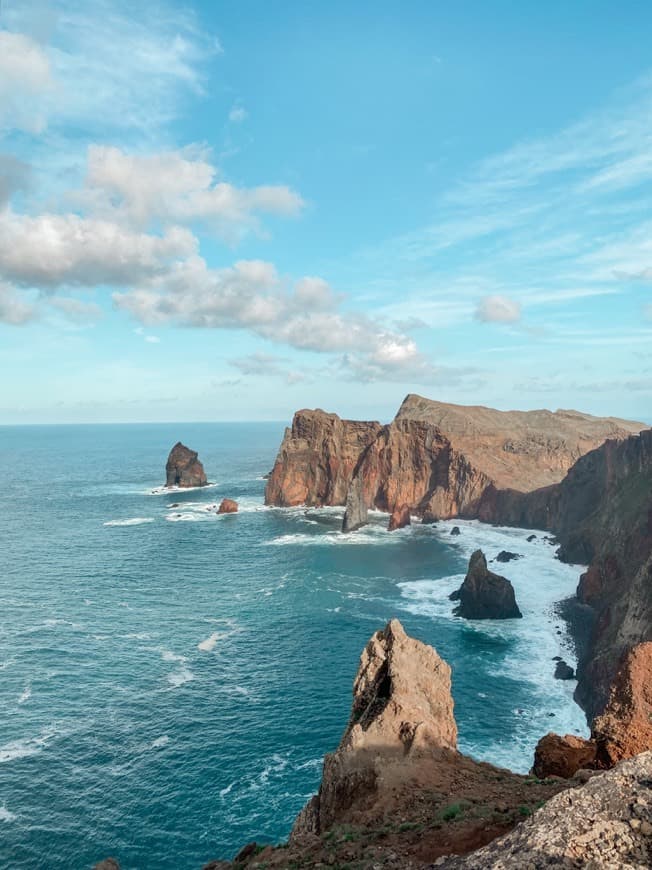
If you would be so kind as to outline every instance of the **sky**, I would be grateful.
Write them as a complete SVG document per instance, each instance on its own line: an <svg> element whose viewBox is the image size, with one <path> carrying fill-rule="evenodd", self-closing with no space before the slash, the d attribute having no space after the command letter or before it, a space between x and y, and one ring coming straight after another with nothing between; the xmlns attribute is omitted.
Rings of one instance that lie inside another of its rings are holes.
<svg viewBox="0 0 652 870"><path fill-rule="evenodd" d="M3 0L0 9L0 423L288 420L298 407L321 407L350 417L389 420L408 391L445 401L510 409L565 408L652 421L652 3L550 0L425 2L264 0L165 2L110 0Z"/></svg>

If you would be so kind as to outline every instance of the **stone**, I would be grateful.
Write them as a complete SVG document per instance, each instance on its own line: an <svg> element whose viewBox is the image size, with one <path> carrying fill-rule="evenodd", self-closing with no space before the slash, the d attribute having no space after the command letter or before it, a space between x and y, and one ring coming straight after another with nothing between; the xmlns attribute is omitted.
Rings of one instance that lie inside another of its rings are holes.
<svg viewBox="0 0 652 870"><path fill-rule="evenodd" d="M180 442L176 443L170 452L166 465L166 487L192 488L206 486L208 482L202 464L199 460L197 452L191 450Z"/></svg>
<svg viewBox="0 0 652 870"><path fill-rule="evenodd" d="M238 504L236 501L229 498L224 498L221 502L217 511L218 514L225 514L234 513L238 512Z"/></svg>
<svg viewBox="0 0 652 870"><path fill-rule="evenodd" d="M535 540L537 538L536 534L532 534L527 537L527 542L531 542Z"/></svg>
<svg viewBox="0 0 652 870"><path fill-rule="evenodd" d="M410 508L405 504L398 508L395 508L390 517L388 528L389 532L411 525Z"/></svg>
<svg viewBox="0 0 652 870"><path fill-rule="evenodd" d="M470 559L466 577L455 598L460 603L453 613L468 619L498 619L521 618L522 615L517 605L513 587L509 580L488 570L486 558L481 550L475 550Z"/></svg>
<svg viewBox="0 0 652 870"><path fill-rule="evenodd" d="M355 477L351 482L347 495L346 506L342 527L342 532L352 532L357 530L368 523L368 512L363 493L362 485L362 481L360 477Z"/></svg>
<svg viewBox="0 0 652 870"><path fill-rule="evenodd" d="M573 668L568 665L565 661L561 660L556 663L554 675L556 679L565 680L570 680L575 679L575 672Z"/></svg>
<svg viewBox="0 0 652 870"><path fill-rule="evenodd" d="M460 529L458 526L454 526L450 531L450 535L455 536L459 536L461 533Z"/></svg>
<svg viewBox="0 0 652 870"><path fill-rule="evenodd" d="M120 870L120 866L117 860L111 857L102 860L93 866L93 870Z"/></svg>
<svg viewBox="0 0 652 870"><path fill-rule="evenodd" d="M539 740L535 750L533 773L538 777L542 779L552 776L571 778L580 770L593 769L597 766L597 746L595 742L572 735L559 736L553 733L549 733Z"/></svg>
<svg viewBox="0 0 652 870"><path fill-rule="evenodd" d="M507 563L511 561L523 558L523 555L519 554L508 551L502 550L496 557L495 561L503 563Z"/></svg>

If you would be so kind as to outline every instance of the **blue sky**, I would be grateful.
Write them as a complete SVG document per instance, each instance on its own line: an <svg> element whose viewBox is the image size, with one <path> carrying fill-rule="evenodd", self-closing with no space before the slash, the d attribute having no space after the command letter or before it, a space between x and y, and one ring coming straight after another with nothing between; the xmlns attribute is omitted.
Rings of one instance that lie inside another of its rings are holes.
<svg viewBox="0 0 652 870"><path fill-rule="evenodd" d="M420 2L148 3L3 0L0 29L0 423L287 419L299 407L323 407L350 416L390 419L407 391L454 402L510 408L565 407L652 421L652 70L649 52L652 6L638 2Z"/></svg>

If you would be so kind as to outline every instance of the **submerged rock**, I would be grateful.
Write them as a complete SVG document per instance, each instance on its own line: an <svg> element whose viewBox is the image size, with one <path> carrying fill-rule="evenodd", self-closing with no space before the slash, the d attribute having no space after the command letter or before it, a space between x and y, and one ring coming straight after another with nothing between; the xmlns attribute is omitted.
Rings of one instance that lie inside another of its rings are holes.
<svg viewBox="0 0 652 870"><path fill-rule="evenodd" d="M202 463L198 460L198 453L191 450L179 441L170 452L166 465L166 487L180 487L185 488L206 486L208 482Z"/></svg>
<svg viewBox="0 0 652 870"><path fill-rule="evenodd" d="M458 526L454 526L450 531L450 535L455 536L459 536L461 533L460 529Z"/></svg>
<svg viewBox="0 0 652 870"><path fill-rule="evenodd" d="M527 537L527 542L531 542L535 540L537 538L536 534L532 534Z"/></svg>
<svg viewBox="0 0 652 870"><path fill-rule="evenodd" d="M390 517L388 527L388 531L393 531L407 526L411 524L410 508L405 504L400 507L395 508Z"/></svg>
<svg viewBox="0 0 652 870"><path fill-rule="evenodd" d="M522 554L518 554L513 552L502 550L496 557L495 561L505 563L522 558L523 558Z"/></svg>
<svg viewBox="0 0 652 870"><path fill-rule="evenodd" d="M354 477L350 485L347 495L345 512L342 527L342 532L351 532L360 528L368 523L368 510L364 498L362 486L362 481L360 477Z"/></svg>
<svg viewBox="0 0 652 870"><path fill-rule="evenodd" d="M470 619L498 619L521 618L522 615L517 605L513 586L509 580L488 570L485 556L481 550L476 550L471 556L466 577L461 587L450 596L451 600L459 600L461 604L455 609L454 614Z"/></svg>
<svg viewBox="0 0 652 870"><path fill-rule="evenodd" d="M220 514L234 513L238 512L238 503L230 498L224 498L220 504L217 513Z"/></svg>

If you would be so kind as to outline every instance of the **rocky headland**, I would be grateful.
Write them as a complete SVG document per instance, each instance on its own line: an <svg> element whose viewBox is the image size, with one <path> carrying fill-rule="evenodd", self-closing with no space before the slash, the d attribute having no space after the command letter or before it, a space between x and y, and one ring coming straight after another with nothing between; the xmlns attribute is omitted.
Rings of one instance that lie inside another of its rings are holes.
<svg viewBox="0 0 652 870"><path fill-rule="evenodd" d="M169 454L166 465L166 487L192 488L206 486L208 482L202 463L198 460L198 453L190 449L180 442L176 442Z"/></svg>

